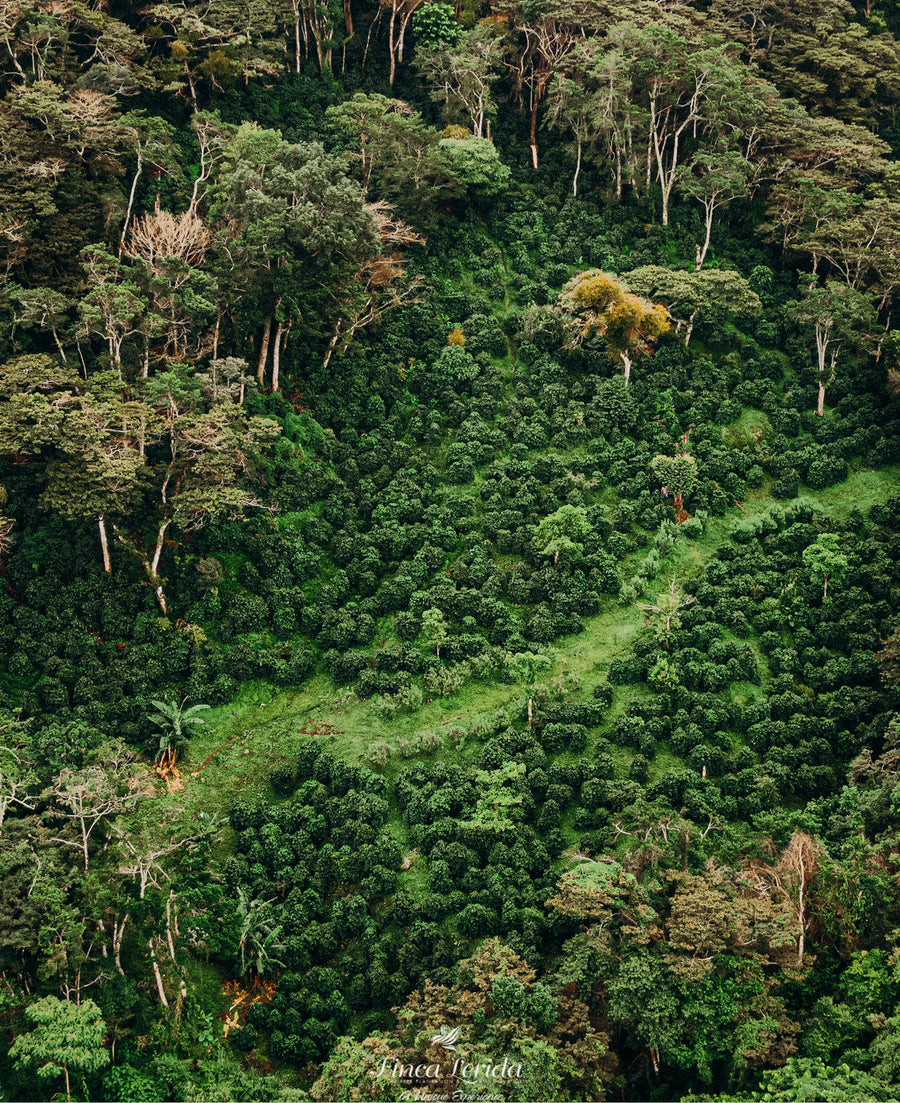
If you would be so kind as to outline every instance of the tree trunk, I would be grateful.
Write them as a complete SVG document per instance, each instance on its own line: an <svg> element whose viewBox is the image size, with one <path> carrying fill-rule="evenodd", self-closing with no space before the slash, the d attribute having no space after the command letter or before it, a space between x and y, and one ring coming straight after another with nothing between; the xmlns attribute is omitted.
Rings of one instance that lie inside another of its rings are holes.
<svg viewBox="0 0 900 1103"><path fill-rule="evenodd" d="M389 86L393 87L395 79L396 67L395 44L395 26L397 10L395 0L391 10L391 15L389 23L389 53L390 59L389 82Z"/></svg>
<svg viewBox="0 0 900 1103"><path fill-rule="evenodd" d="M534 89L532 93L532 103L530 127L530 137L529 141L532 159L533 168L536 172L539 166L538 149L536 139L536 129L539 100L537 89Z"/></svg>
<svg viewBox="0 0 900 1103"><path fill-rule="evenodd" d="M822 417L824 416L824 405L826 390L825 382L820 378L818 385L818 395L816 412L817 416Z"/></svg>
<svg viewBox="0 0 900 1103"><path fill-rule="evenodd" d="M662 207L661 222L662 226L667 227L669 222L669 200L671 192L671 183L662 186Z"/></svg>
<svg viewBox="0 0 900 1103"><path fill-rule="evenodd" d="M152 965L158 993L162 1006L168 1009L169 1003L164 988L157 958L152 939L147 944L150 952Z"/></svg>
<svg viewBox="0 0 900 1103"><path fill-rule="evenodd" d="M51 332L61 358L67 364L67 358L57 332L54 327Z"/></svg>
<svg viewBox="0 0 900 1103"><path fill-rule="evenodd" d="M300 16L298 0L294 0L293 4L294 26L295 60L295 71L298 75L301 70L300 41Z"/></svg>
<svg viewBox="0 0 900 1103"><path fill-rule="evenodd" d="M270 316L265 322L258 361L257 376L257 381L261 389L264 384L265 369L267 361L272 327L272 319Z"/></svg>
<svg viewBox="0 0 900 1103"><path fill-rule="evenodd" d="M272 385L272 391L276 393L279 389L280 359L282 343L282 335L284 331L284 327L283 322L279 320L277 324L274 341L273 348Z"/></svg>
<svg viewBox="0 0 900 1103"><path fill-rule="evenodd" d="M105 573L110 574L112 573L111 561L108 544L108 538L105 523L105 517L102 513L98 518L98 522L104 569Z"/></svg>
<svg viewBox="0 0 900 1103"><path fill-rule="evenodd" d="M579 138L577 141L577 152L576 167L573 182L573 197L577 197L578 180L581 168L582 154L582 143Z"/></svg>
<svg viewBox="0 0 900 1103"><path fill-rule="evenodd" d="M164 616L168 616L167 604L158 570L160 560L164 544L164 538L166 530L171 522L167 520L160 526L153 558L149 570L150 579L155 588L156 597Z"/></svg>
<svg viewBox="0 0 900 1103"><path fill-rule="evenodd" d="M125 927L129 919L129 915L127 912L119 925L114 919L113 924L113 937L112 944L114 960L117 970L121 976L126 976L121 964L121 948Z"/></svg>
<svg viewBox="0 0 900 1103"><path fill-rule="evenodd" d="M685 336L685 349L689 346L697 310L695 310L688 319Z"/></svg>
<svg viewBox="0 0 900 1103"><path fill-rule="evenodd" d="M624 376L626 387L629 383L632 364L630 357L624 352L619 353L624 365Z"/></svg>
<svg viewBox="0 0 900 1103"><path fill-rule="evenodd" d="M133 544L124 537L114 524L113 529L119 541L134 554L138 557L143 566L149 581L153 585L157 601L164 616L168 615L166 600L161 579L158 574L158 568L163 546L164 534L172 520L170 519L162 524L159 530L154 555L152 561Z"/></svg>
<svg viewBox="0 0 900 1103"><path fill-rule="evenodd" d="M79 823L82 836L82 846L84 861L85 873L89 873L89 832L86 826L86 822L83 808Z"/></svg>
<svg viewBox="0 0 900 1103"><path fill-rule="evenodd" d="M376 25L379 23L383 13L383 9L379 6L378 13L372 21L368 32L362 61L361 70L364 73L372 35Z"/></svg>
<svg viewBox="0 0 900 1103"><path fill-rule="evenodd" d="M140 146L140 137L138 137L137 154L137 170L133 179L119 245L118 256L121 259L124 250L125 238L129 225L135 197L137 184L142 172L142 162Z"/></svg>
<svg viewBox="0 0 900 1103"><path fill-rule="evenodd" d="M340 338L340 319L336 324L323 361L323 369L327 369L333 354Z"/></svg>
<svg viewBox="0 0 900 1103"><path fill-rule="evenodd" d="M702 247L698 245L696 249L695 271L700 271L701 268L709 249L711 240L711 232L714 208L711 204L705 204L706 209L705 228L705 239Z"/></svg>
<svg viewBox="0 0 900 1103"><path fill-rule="evenodd" d="M166 903L166 934L170 957L174 965L177 965L173 935L172 912L174 896L174 889L170 889L170 893Z"/></svg>
<svg viewBox="0 0 900 1103"><path fill-rule="evenodd" d="M402 63L404 54L405 36L409 23L415 10L418 5L414 5L402 19L400 29L397 46L398 48L397 53L398 61Z"/></svg>

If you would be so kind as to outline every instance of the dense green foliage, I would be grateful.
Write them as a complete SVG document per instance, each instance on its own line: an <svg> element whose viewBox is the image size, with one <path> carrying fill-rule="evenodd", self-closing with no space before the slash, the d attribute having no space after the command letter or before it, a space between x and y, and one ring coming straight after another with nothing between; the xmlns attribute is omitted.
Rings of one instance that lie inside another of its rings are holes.
<svg viewBox="0 0 900 1103"><path fill-rule="evenodd" d="M892 1L806 0L791 5L528 2L158 3L145 6L20 3L0 11L0 1010L0 1093L8 1100L396 1100L413 1089L517 1099L893 1099L900 1095L900 827L900 348L893 323L900 237L897 179L900 19Z"/></svg>

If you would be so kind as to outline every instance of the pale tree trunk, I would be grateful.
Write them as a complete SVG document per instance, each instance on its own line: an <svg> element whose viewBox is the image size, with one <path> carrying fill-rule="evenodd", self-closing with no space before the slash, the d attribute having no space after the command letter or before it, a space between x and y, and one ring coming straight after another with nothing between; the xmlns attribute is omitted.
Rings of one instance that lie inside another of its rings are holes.
<svg viewBox="0 0 900 1103"><path fill-rule="evenodd" d="M798 941L798 967L802 966L805 947L805 932L806 910L805 898L806 880L805 864L801 848L798 864L799 885L798 892L798 915L800 931ZM827 575L826 577L826 589L827 587Z"/></svg>
<svg viewBox="0 0 900 1103"><path fill-rule="evenodd" d="M668 107L659 118L656 113L656 97L651 97L650 107L651 113L650 122L653 148L657 169L657 177L661 187L662 197L662 211L661 222L663 226L668 226L669 214L669 204L676 178L676 172L679 160L679 146L682 133L692 121L696 122L693 111L671 135L672 143L668 169L665 165L664 149L668 142L668 138L663 139L660 133L668 117Z"/></svg>
<svg viewBox="0 0 900 1103"><path fill-rule="evenodd" d="M818 372L818 392L816 414L820 417L824 417L824 404L826 387L830 379L826 377L826 358L830 342L830 327L820 324L816 324L816 337ZM831 377L833 377L836 358L836 353L832 352Z"/></svg>
<svg viewBox="0 0 900 1103"><path fill-rule="evenodd" d="M287 325L282 328L282 324L278 323L281 331L281 339L280 352L277 337L274 351L273 352L273 363L272 386L273 391L279 391L280 357L286 350L288 340L293 324L293 319Z"/></svg>
<svg viewBox="0 0 900 1103"><path fill-rule="evenodd" d="M277 392L279 388L280 362L280 357L282 345L282 336L284 329L283 322L279 320L277 324L273 346L272 387L272 392Z"/></svg>
<svg viewBox="0 0 900 1103"><path fill-rule="evenodd" d="M539 97L536 87L532 91L532 102L530 128L530 136L529 143L531 152L533 169L536 171L539 166L538 148L536 138L537 115L539 104Z"/></svg>
<svg viewBox="0 0 900 1103"><path fill-rule="evenodd" d="M633 136L629 130L628 139L628 156L626 162L628 178L635 198L641 198L641 190L637 180L637 161L634 152Z"/></svg>
<svg viewBox="0 0 900 1103"><path fill-rule="evenodd" d="M55 343L61 358L67 364L67 358L55 327L51 331Z"/></svg>
<svg viewBox="0 0 900 1103"><path fill-rule="evenodd" d="M340 323L338 320L335 325L323 362L323 369L327 369L333 354L338 344L340 337Z"/></svg>
<svg viewBox="0 0 900 1103"><path fill-rule="evenodd" d="M166 934L168 947L171 960L174 965L177 965L174 942L172 916L174 896L174 889L170 889L170 893L166 903Z"/></svg>
<svg viewBox="0 0 900 1103"><path fill-rule="evenodd" d="M398 62L403 63L405 40L405 35L410 21L415 9L419 5L416 5L407 12L402 20L398 39L397 50Z"/></svg>
<svg viewBox="0 0 900 1103"><path fill-rule="evenodd" d="M137 151L137 169L132 182L126 213L120 239L118 255L121 260L125 245L125 238L129 225L135 197L137 184L142 172L142 161L140 145L140 138L138 138Z"/></svg>
<svg viewBox="0 0 900 1103"><path fill-rule="evenodd" d="M257 381L261 389L264 385L265 371L268 355L272 326L272 319L270 316L266 321L264 326L258 362L257 375Z"/></svg>
<svg viewBox="0 0 900 1103"><path fill-rule="evenodd" d="M127 548L136 555L142 564L148 579L153 587L157 602L164 616L168 616L167 603L161 578L158 573L158 568L164 544L165 533L171 522L171 519L164 522L160 527L152 560L133 544L124 537L117 527L113 524L113 529L118 540Z"/></svg>
<svg viewBox="0 0 900 1103"><path fill-rule="evenodd" d="M667 227L669 223L669 202L674 181L671 179L662 186L662 205L661 222L662 226Z"/></svg>
<svg viewBox="0 0 900 1103"><path fill-rule="evenodd" d="M147 944L150 952L152 965L158 993L162 1006L168 1009L169 1003L163 985L161 973L152 939Z"/></svg>
<svg viewBox="0 0 900 1103"><path fill-rule="evenodd" d="M620 355L623 362L624 368L624 377L626 386L629 384L632 364L631 358L623 351Z"/></svg>
<svg viewBox="0 0 900 1103"><path fill-rule="evenodd" d="M122 381L121 360L121 348L122 340L111 333L108 337L108 341L111 363L117 370L119 378Z"/></svg>
<svg viewBox="0 0 900 1103"><path fill-rule="evenodd" d="M112 574L112 569L108 543L108 539L105 522L105 517L102 513L98 518L98 523L104 568L105 573Z"/></svg>
<svg viewBox="0 0 900 1103"><path fill-rule="evenodd" d="M692 335L697 309L690 316L687 323L685 338L685 348L688 347Z"/></svg>
<svg viewBox="0 0 900 1103"><path fill-rule="evenodd" d="M396 4L393 4L391 11L391 15L389 23L389 54L390 58L389 85L392 88L395 80L396 67L395 40Z"/></svg>
<svg viewBox="0 0 900 1103"><path fill-rule="evenodd" d="M379 6L378 12L370 25L366 41L362 63L361 70L364 74L372 35L376 26L380 21L384 10Z"/></svg>
<svg viewBox="0 0 900 1103"><path fill-rule="evenodd" d="M582 143L580 137L577 141L577 152L576 167L573 182L573 197L577 197L578 180L581 168L582 154Z"/></svg>
<svg viewBox="0 0 900 1103"><path fill-rule="evenodd" d="M295 56L295 71L298 75L301 70L300 37L300 13L298 0L293 0L294 32Z"/></svg>
<svg viewBox="0 0 900 1103"><path fill-rule="evenodd" d="M166 521L160 526L155 549L149 573L151 582L154 586L157 599L164 616L168 616L167 604L158 570L164 543L165 533L171 521Z"/></svg>
<svg viewBox="0 0 900 1103"><path fill-rule="evenodd" d="M125 927L129 919L129 915L127 912L119 925L113 920L113 932L112 943L113 955L116 968L120 975L126 976L121 964L121 949Z"/></svg>
<svg viewBox="0 0 900 1103"><path fill-rule="evenodd" d="M704 202L705 214L705 238L702 247L699 244L696 249L695 271L700 271L710 246L714 209L714 204L710 202Z"/></svg>

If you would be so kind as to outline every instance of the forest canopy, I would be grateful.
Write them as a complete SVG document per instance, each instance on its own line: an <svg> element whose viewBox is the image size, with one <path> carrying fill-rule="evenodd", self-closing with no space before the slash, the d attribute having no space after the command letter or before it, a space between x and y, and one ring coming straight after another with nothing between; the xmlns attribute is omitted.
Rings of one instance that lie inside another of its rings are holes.
<svg viewBox="0 0 900 1103"><path fill-rule="evenodd" d="M188 0L146 4L24 1L0 4L0 1095L11 1100L397 1100L419 1096L549 1100L891 1100L900 1096L900 489L900 344L895 325L900 274L900 12L893 1L549 0Z"/></svg>

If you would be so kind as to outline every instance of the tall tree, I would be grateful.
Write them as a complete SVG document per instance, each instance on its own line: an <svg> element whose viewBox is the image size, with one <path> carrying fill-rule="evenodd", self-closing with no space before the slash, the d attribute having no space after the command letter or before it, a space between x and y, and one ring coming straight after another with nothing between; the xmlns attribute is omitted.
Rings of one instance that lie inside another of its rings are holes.
<svg viewBox="0 0 900 1103"><path fill-rule="evenodd" d="M695 271L699 271L702 267L710 247L713 223L716 210L733 200L747 194L752 167L739 151L720 148L697 151L688 164L681 165L678 176L680 191L699 202L704 212L705 236L703 242L696 245Z"/></svg>
<svg viewBox="0 0 900 1103"><path fill-rule="evenodd" d="M575 143L576 162L572 185L573 196L577 197L579 176L581 171L584 146L593 142L599 134L597 97L582 83L557 72L551 82L548 95L548 124L562 130L569 130ZM621 187L618 192L621 196Z"/></svg>
<svg viewBox="0 0 900 1103"><path fill-rule="evenodd" d="M559 293L558 309L568 321L571 342L578 344L597 335L604 337L606 350L611 359L620 360L623 365L626 385L629 381L634 356L651 352L656 342L670 327L665 308L649 302L632 293L614 277L597 269L591 269L574 276Z"/></svg>
<svg viewBox="0 0 900 1103"><path fill-rule="evenodd" d="M105 749L105 760L79 769L65 767L53 780L43 795L56 807L50 814L50 819L61 818L71 821L77 832L75 839L62 838L55 840L80 850L84 861L84 871L88 872L90 861L90 843L96 829L116 816L127 813L134 808L142 796L135 784L137 775L135 755L119 746L108 745Z"/></svg>
<svg viewBox="0 0 900 1103"><path fill-rule="evenodd" d="M104 1045L104 1022L98 1006L90 999L75 1004L49 995L26 1007L25 1014L33 1029L18 1036L10 1049L10 1055L18 1068L34 1068L40 1079L49 1080L64 1076L66 1100L71 1101L71 1075L82 1077L98 1072L109 1063L110 1055Z"/></svg>
<svg viewBox="0 0 900 1103"><path fill-rule="evenodd" d="M216 268L221 285L227 288L233 311L247 325L262 325L257 362L257 380L263 386L272 350L272 381L290 331L302 328L308 334L321 334L335 316L333 289L379 251L374 221L364 207L360 186L346 176L339 161L314 143L285 143L279 132L244 123L228 144L211 198L210 219L216 238ZM235 291L244 292L235 304Z"/></svg>
<svg viewBox="0 0 900 1103"><path fill-rule="evenodd" d="M205 411L200 400L199 382L182 369L159 373L147 382L144 401L160 413L161 419L157 433L163 448L145 465L157 519L157 533L148 551L142 535L125 534L117 524L113 527L118 539L140 562L164 615L168 610L160 564L167 532L173 524L183 532L196 531L211 521L244 516L246 510L260 504L251 486L265 450L281 431L278 424L268 419L247 416L235 401L222 401Z"/></svg>
<svg viewBox="0 0 900 1103"><path fill-rule="evenodd" d="M416 11L422 7L426 0L378 0L380 6L379 17L383 12L388 12L389 84L392 88L395 81L397 64L403 62L406 33L412 18Z"/></svg>
<svg viewBox="0 0 900 1103"><path fill-rule="evenodd" d="M538 0L525 0L518 4L516 28L525 38L524 48L515 53L512 68L514 80L521 89L528 89L528 106L530 121L529 143L534 169L538 168L537 122L539 109L546 96L554 74L562 69L566 57L576 44L580 36L578 26L554 5L543 3Z"/></svg>
<svg viewBox="0 0 900 1103"><path fill-rule="evenodd" d="M824 416L824 406L827 386L835 379L840 359L847 350L863 347L871 332L874 320L874 310L869 296L835 280L826 280L824 284L819 284L810 276L800 299L788 305L787 315L815 335L818 391L816 412L819 417Z"/></svg>
<svg viewBox="0 0 900 1103"><path fill-rule="evenodd" d="M0 419L0 452L41 458L39 478L43 484L40 505L72 520L97 519L105 572L111 571L106 521L126 514L138 496L137 474L144 462L142 452L148 426L153 423L153 413L122 398L100 378L94 380L92 391L70 366L59 367L47 357L21 357L5 366L0 398L3 415Z"/></svg>
<svg viewBox="0 0 900 1103"><path fill-rule="evenodd" d="M414 61L414 65L430 89L431 99L442 104L444 115L448 122L465 119L476 137L484 137L486 125L496 112L496 105L492 97L492 87L500 75L497 69L502 47L500 40L491 31L478 27L465 34L456 46L443 45L431 50L417 49Z"/></svg>
<svg viewBox="0 0 900 1103"><path fill-rule="evenodd" d="M743 276L733 270L716 268L692 272L650 265L629 271L623 276L636 293L666 304L667 317L675 324L677 335L684 329L684 344L689 345L696 318L705 310L712 316L741 318L753 316L761 310L760 299Z"/></svg>
<svg viewBox="0 0 900 1103"><path fill-rule="evenodd" d="M821 581L823 586L822 597L823 604L828 600L828 586L830 581L841 582L849 566L849 560L841 551L841 540L836 533L824 533L819 535L816 541L805 548L803 552L803 562L814 580Z"/></svg>

